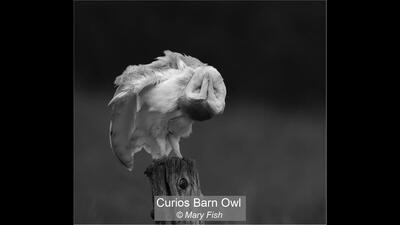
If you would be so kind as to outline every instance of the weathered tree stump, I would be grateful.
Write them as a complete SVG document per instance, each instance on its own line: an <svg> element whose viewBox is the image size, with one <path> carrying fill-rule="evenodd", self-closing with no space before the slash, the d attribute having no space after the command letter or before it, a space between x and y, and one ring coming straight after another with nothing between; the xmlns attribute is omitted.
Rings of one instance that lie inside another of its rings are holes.
<svg viewBox="0 0 400 225"><path fill-rule="evenodd" d="M193 160L185 158L171 157L167 157L156 160L154 160L152 164L146 169L145 174L149 178L152 190L152 195L153 209L154 209L154 196L202 196L200 185L200 181L198 173ZM165 222L167 221L158 221L155 223L162 224L169 223L173 224L182 223L194 223L199 224L199 222L187 221ZM154 220L154 210L151 210L151 215L152 219Z"/></svg>

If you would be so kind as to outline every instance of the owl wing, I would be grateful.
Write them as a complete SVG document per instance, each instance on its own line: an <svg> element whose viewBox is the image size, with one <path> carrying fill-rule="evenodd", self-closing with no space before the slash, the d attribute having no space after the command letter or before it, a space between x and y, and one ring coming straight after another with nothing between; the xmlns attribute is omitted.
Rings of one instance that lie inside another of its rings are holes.
<svg viewBox="0 0 400 225"><path fill-rule="evenodd" d="M111 147L115 155L126 168L131 171L133 168L133 156L135 152L141 149L132 149L130 146L131 137L135 128L135 122L136 114L140 107L140 100L137 95L146 87L150 85L155 84L160 81L162 77L159 73L144 66L129 66L124 72L123 74L117 77L115 83L118 87L112 99L109 104L112 110L109 134Z"/></svg>

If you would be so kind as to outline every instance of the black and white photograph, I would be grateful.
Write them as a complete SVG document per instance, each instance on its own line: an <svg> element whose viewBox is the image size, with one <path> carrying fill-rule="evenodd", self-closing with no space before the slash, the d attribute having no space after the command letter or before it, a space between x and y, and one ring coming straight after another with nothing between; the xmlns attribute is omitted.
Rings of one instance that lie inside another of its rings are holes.
<svg viewBox="0 0 400 225"><path fill-rule="evenodd" d="M327 217L326 136L326 63L327 1L88 1L74 0L73 5L73 124L73 181L73 224L172 224L177 223L206 224L326 224Z"/></svg>

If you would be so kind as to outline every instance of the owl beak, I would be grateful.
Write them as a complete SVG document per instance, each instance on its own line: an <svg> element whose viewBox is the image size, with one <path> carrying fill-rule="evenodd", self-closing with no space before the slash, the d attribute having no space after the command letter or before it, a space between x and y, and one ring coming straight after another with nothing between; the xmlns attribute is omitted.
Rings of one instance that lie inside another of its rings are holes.
<svg viewBox="0 0 400 225"><path fill-rule="evenodd" d="M219 87L216 89L214 79L215 74L222 78L219 72L215 73L216 69L212 68L213 69L207 68L199 73L194 75L192 79L189 83L185 91L185 93L178 103L179 108L185 113L192 119L196 121L202 121L210 119L214 116L222 113L224 109L225 103L225 95L226 91L224 83L218 82ZM221 92L216 93L216 90L221 90L224 92L220 93ZM220 87L222 83L222 87Z"/></svg>

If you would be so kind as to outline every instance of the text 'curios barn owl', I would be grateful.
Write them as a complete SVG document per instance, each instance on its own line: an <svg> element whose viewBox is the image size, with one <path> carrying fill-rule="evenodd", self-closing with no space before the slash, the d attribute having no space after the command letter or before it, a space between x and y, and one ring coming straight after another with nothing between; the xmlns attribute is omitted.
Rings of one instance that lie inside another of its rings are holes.
<svg viewBox="0 0 400 225"><path fill-rule="evenodd" d="M154 160L169 155L172 151L176 156L181 157L179 142L181 137L188 137L191 132L193 122L206 120L223 112L225 106L226 88L221 75L215 68L204 63L193 57L165 50L165 56L158 57L156 61L146 65L128 66L121 76L116 77L115 83L118 87L110 103L112 110L110 126L110 144L115 154L122 164L132 171L134 154L143 149L151 155Z"/></svg>

